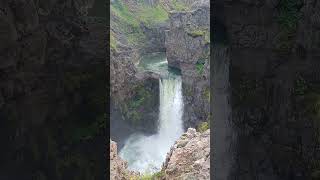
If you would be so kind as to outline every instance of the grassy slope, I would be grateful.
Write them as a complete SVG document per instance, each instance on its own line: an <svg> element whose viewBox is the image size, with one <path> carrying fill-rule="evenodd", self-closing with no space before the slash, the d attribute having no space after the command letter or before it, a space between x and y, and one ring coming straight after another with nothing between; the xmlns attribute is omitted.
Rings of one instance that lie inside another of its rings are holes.
<svg viewBox="0 0 320 180"><path fill-rule="evenodd" d="M118 28L121 32L121 33L125 35L128 44L133 45L138 45L142 43L145 37L140 27L140 22L149 27L153 26L159 23L165 22L168 18L168 14L164 7L160 4L153 7L147 5L140 1L136 2L133 4L129 4L122 0L115 0L111 5L111 15L117 18L118 22L111 22L113 26L118 26ZM116 41L115 43L116 38L114 32L111 35L111 48L116 49Z"/></svg>

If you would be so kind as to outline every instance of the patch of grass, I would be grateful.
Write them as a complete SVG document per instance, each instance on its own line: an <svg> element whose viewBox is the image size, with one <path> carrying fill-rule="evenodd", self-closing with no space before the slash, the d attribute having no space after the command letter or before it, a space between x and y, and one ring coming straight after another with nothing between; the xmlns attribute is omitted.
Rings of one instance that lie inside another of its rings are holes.
<svg viewBox="0 0 320 180"><path fill-rule="evenodd" d="M203 122L199 124L197 128L197 132L198 131L202 133L209 129L210 128L210 124L207 122Z"/></svg>
<svg viewBox="0 0 320 180"><path fill-rule="evenodd" d="M160 180L163 176L164 178L165 173L164 175L164 171L161 171L157 172L153 174L146 174L141 176L139 180Z"/></svg>
<svg viewBox="0 0 320 180"><path fill-rule="evenodd" d="M137 20L135 15L130 11L128 6L120 0L115 0L113 4L111 6L111 12L115 15L120 18L121 21L125 22L125 23L134 27L139 27L139 21Z"/></svg>
<svg viewBox="0 0 320 180"><path fill-rule="evenodd" d="M128 5L121 0L115 0L111 5L111 9L112 15L117 16L120 22L117 22L116 26L120 26L121 31L126 35L128 43L132 45L138 45L144 42L145 37L139 24L143 23L144 25L149 27L162 22L166 21L168 18L168 13L161 4L153 7L148 6L142 2L136 2L137 7L133 8L128 7ZM113 43L111 43L111 48L115 47Z"/></svg>
<svg viewBox="0 0 320 180"><path fill-rule="evenodd" d="M116 40L113 34L114 33L110 33L110 48L116 50L117 46L116 44Z"/></svg>
<svg viewBox="0 0 320 180"><path fill-rule="evenodd" d="M171 3L172 1L173 8L174 10L179 11L186 11L191 9L185 4L185 3L177 1L178 0L172 0Z"/></svg>
<svg viewBox="0 0 320 180"><path fill-rule="evenodd" d="M207 33L203 30L194 30L190 32L188 32L189 35L193 37L203 36Z"/></svg>
<svg viewBox="0 0 320 180"><path fill-rule="evenodd" d="M208 45L210 42L210 32L206 32L205 35L205 41Z"/></svg>
<svg viewBox="0 0 320 180"><path fill-rule="evenodd" d="M151 26L156 24L159 23L165 22L168 18L168 14L167 12L162 5L158 4L158 5L154 7L144 6L146 5L141 6L139 12L137 12L138 17L139 21L143 22L147 25Z"/></svg>

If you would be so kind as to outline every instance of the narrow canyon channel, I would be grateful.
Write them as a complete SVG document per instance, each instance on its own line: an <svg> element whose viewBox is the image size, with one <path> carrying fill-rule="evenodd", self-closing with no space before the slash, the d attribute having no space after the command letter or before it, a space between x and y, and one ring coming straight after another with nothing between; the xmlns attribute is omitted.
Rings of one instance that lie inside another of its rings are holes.
<svg viewBox="0 0 320 180"><path fill-rule="evenodd" d="M126 141L124 146L120 151L120 156L128 162L128 168L143 173L151 173L159 171L163 162L165 161L166 154L170 151L170 148L174 143L183 133L183 123L182 119L183 111L182 83L180 74L177 70L169 68L165 53L157 53L143 56L137 66L139 71L150 71L160 75L159 82L160 93L159 94L160 103L159 110L157 133L149 136L139 133L132 134Z"/></svg>

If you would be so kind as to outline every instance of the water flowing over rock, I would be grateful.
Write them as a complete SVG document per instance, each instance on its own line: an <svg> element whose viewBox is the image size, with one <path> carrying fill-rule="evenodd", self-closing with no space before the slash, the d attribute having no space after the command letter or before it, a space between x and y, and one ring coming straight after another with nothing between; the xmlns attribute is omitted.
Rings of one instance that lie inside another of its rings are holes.
<svg viewBox="0 0 320 180"><path fill-rule="evenodd" d="M206 180L210 179L210 129L209 129L202 133L198 132L193 128L189 128L187 132L182 135L179 140L177 140L167 155L167 157L162 169L164 173L163 179L168 180L196 179L199 180Z"/></svg>

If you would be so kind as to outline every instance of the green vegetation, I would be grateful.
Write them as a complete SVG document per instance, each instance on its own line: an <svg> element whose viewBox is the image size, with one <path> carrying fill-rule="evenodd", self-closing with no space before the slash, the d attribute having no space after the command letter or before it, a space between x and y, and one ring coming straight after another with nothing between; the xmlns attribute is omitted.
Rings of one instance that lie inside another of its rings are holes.
<svg viewBox="0 0 320 180"><path fill-rule="evenodd" d="M208 45L210 42L210 31L206 31L205 36L205 41Z"/></svg>
<svg viewBox="0 0 320 180"><path fill-rule="evenodd" d="M194 30L190 32L187 33L193 37L203 36L207 33L203 30Z"/></svg>
<svg viewBox="0 0 320 180"><path fill-rule="evenodd" d="M110 48L116 50L117 46L116 48L117 44L116 46L116 40L112 32L110 34Z"/></svg>
<svg viewBox="0 0 320 180"><path fill-rule="evenodd" d="M176 0L172 0L171 3L172 1L173 8L174 10L179 11L186 11L190 9L187 5L182 2L180 2Z"/></svg>
<svg viewBox="0 0 320 180"><path fill-rule="evenodd" d="M138 21L133 13L133 12L130 11L128 6L120 0L116 0L112 3L111 7L111 11L113 14L114 15L121 19L120 20L126 24L136 28L140 27L139 26L139 21Z"/></svg>
<svg viewBox="0 0 320 180"><path fill-rule="evenodd" d="M210 103L210 88L206 88L203 93L203 94L207 101L208 100Z"/></svg>
<svg viewBox="0 0 320 180"><path fill-rule="evenodd" d="M123 105L123 112L126 116L126 119L130 120L130 123L137 125L143 122L139 121L141 120L142 116L146 110L150 107L152 107L153 100L151 92L143 85L137 85L137 86L133 88L133 92L135 92L134 96L126 101L128 102L124 104Z"/></svg>
<svg viewBox="0 0 320 180"><path fill-rule="evenodd" d="M111 14L118 18L119 22L116 23L115 26L120 26L121 32L122 30L127 38L128 43L132 45L136 45L140 44L144 42L145 37L140 26L141 23L148 27L150 27L156 24L164 22L168 19L168 14L164 7L160 3L156 6L151 7L146 5L143 1L136 2L131 4L132 7L128 7L130 6L122 0L115 0L111 5ZM112 43L112 47L114 47Z"/></svg>
<svg viewBox="0 0 320 180"><path fill-rule="evenodd" d="M198 125L197 130L197 131L202 132L200 133L204 132L210 128L210 124L207 122L202 122Z"/></svg>
<svg viewBox="0 0 320 180"><path fill-rule="evenodd" d="M196 68L199 75L202 75L203 71L204 71L205 59L199 59L196 64Z"/></svg>
<svg viewBox="0 0 320 180"><path fill-rule="evenodd" d="M158 23L165 22L168 18L168 14L162 5L158 4L157 6L153 7L148 6L144 5L141 5L140 9L137 13L138 17L138 19L140 22L144 22L147 26L151 26L156 24Z"/></svg>
<svg viewBox="0 0 320 180"><path fill-rule="evenodd" d="M139 180L160 180L164 175L164 171L160 171L158 172L157 172L153 174L146 174L141 176Z"/></svg>

